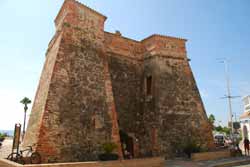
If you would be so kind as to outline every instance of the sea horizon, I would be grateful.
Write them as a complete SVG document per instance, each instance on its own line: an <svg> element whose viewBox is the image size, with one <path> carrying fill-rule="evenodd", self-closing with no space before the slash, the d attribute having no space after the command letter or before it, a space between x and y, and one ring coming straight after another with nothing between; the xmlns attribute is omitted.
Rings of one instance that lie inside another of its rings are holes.
<svg viewBox="0 0 250 167"><path fill-rule="evenodd" d="M7 133L8 136L13 136L14 132L14 130L4 130L0 129L0 133Z"/></svg>

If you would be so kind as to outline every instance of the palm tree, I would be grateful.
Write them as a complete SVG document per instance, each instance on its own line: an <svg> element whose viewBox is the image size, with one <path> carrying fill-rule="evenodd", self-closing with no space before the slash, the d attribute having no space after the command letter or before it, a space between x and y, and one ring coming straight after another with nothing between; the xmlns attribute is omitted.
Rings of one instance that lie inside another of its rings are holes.
<svg viewBox="0 0 250 167"><path fill-rule="evenodd" d="M19 102L23 104L24 104L24 121L23 128L23 132L22 141L24 138L25 131L26 117L26 113L28 109L28 104L32 103L31 102L31 100L29 98L25 97Z"/></svg>

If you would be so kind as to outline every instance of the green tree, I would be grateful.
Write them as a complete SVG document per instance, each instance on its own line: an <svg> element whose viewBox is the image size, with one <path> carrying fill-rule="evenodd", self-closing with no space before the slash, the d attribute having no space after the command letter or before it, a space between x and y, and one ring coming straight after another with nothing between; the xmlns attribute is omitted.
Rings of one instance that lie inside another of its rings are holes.
<svg viewBox="0 0 250 167"><path fill-rule="evenodd" d="M31 102L31 100L29 98L25 97L19 102L22 103L24 106L24 118L23 129L23 133L22 140L24 138L25 132L26 119L26 115L28 108L28 104L32 103Z"/></svg>
<svg viewBox="0 0 250 167"><path fill-rule="evenodd" d="M226 133L224 134L228 135L230 134L230 128L226 127L219 126L215 127L215 131L222 133Z"/></svg>
<svg viewBox="0 0 250 167"><path fill-rule="evenodd" d="M227 134L228 136L230 133L231 129L227 127L223 127L223 132Z"/></svg>
<svg viewBox="0 0 250 167"><path fill-rule="evenodd" d="M210 114L208 119L212 127L213 128L214 128L215 118L216 117L212 114Z"/></svg>
<svg viewBox="0 0 250 167"><path fill-rule="evenodd" d="M217 126L216 128L215 126L215 131L222 132L223 132L223 127L221 126Z"/></svg>

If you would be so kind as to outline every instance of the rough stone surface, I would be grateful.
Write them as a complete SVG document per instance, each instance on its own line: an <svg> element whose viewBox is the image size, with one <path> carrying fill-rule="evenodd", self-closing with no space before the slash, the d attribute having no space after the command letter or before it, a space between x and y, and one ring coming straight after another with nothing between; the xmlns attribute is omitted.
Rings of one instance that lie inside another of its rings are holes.
<svg viewBox="0 0 250 167"><path fill-rule="evenodd" d="M42 72L25 138L24 145L35 145L35 150L41 154L43 162L67 162L93 160L97 160L99 155L102 151L102 144L111 141L118 145L117 152L122 159L125 148L130 151L133 157L144 157L161 155L167 157L175 156L179 146L186 142L191 136L205 147L212 148L213 144L212 134L204 108L187 58L185 46L186 40L167 36L153 35L141 41L137 41L123 37L119 32L114 34L104 31L104 24L106 17L74 0L66 0L63 5L55 21L57 32L51 41L47 52L45 65ZM147 79L151 77L150 86Z"/></svg>

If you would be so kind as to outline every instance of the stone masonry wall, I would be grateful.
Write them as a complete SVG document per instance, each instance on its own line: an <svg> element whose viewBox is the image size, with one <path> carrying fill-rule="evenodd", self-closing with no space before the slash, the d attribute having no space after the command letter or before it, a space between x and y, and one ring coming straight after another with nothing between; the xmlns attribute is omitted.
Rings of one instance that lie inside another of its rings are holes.
<svg viewBox="0 0 250 167"><path fill-rule="evenodd" d="M194 80L193 80L189 65L186 60L174 59L167 59L163 56L156 56L154 59L158 67L156 73L155 77L156 77L154 85L156 102L155 109L156 115L158 115L157 121L158 123L157 128L158 130L160 151L166 155L170 156L174 156L173 152L174 153L180 151L180 147L189 139L187 138L192 138L198 142L198 143L202 143L203 147L210 148L213 140L208 122L198 90Z"/></svg>
<svg viewBox="0 0 250 167"><path fill-rule="evenodd" d="M125 57L121 57L120 55L109 53L109 65L111 76L114 95L115 101L117 108L118 119L120 130L126 133L133 138L135 144L142 147L147 148L142 143L140 144L145 137L144 133L144 129L142 119L142 105L141 101L142 93L142 77L143 69L141 65L136 61L132 59L129 59ZM143 153L141 149L135 149L134 156L139 158Z"/></svg>
<svg viewBox="0 0 250 167"><path fill-rule="evenodd" d="M50 43L43 71L41 77L28 126L24 144L29 145L36 144L35 150L41 154L43 163L50 162L67 162L97 160L98 154L102 153L102 144L108 142L115 142L118 147L116 151L122 160L124 150L121 137L121 131L127 134L127 142L134 157L142 157L163 156L168 157L175 156L175 153L181 151L180 147L191 138L195 138L203 147L212 148L213 144L212 134L202 102L187 57L185 45L186 40L173 37L158 35L153 35L141 41L132 40L124 37L118 32L114 34L103 31L106 17L74 0L66 0L55 20L56 34ZM150 86L150 93L147 92ZM150 82L147 78L151 78Z"/></svg>
<svg viewBox="0 0 250 167"><path fill-rule="evenodd" d="M43 111L45 110L45 106L47 99L49 89L50 85L50 79L51 79L54 67L58 52L59 46L61 42L61 34L57 33L52 40L53 46L50 46L47 52L46 60L43 69L40 79L36 94L36 95L32 109L32 113L31 113L28 125L27 130L28 133L25 134L24 145L25 146L36 144L38 140L39 130L40 128L43 115Z"/></svg>
<svg viewBox="0 0 250 167"><path fill-rule="evenodd" d="M54 157L65 162L69 161L97 160L96 153L101 151L101 145L103 142L111 140L111 130L112 124L107 111L105 88L104 68L102 60L103 58L98 54L98 50L89 41L82 39L82 45L77 45L77 43L74 39L74 29L68 28L68 30L64 30L64 35L57 61L54 71L54 75L51 81L51 87L48 98L47 111L44 116L49 119L43 119L43 122L44 127L41 129L39 145L37 151L44 153L43 157L53 157L54 154L59 154L61 157ZM49 145L50 145L47 151L43 149ZM52 148L54 148L56 152L53 152Z"/></svg>
<svg viewBox="0 0 250 167"><path fill-rule="evenodd" d="M198 89L195 82L186 54L185 44L185 40L179 39L172 39L168 37L154 36L143 41L144 44L149 53L145 55L144 68L145 79L149 75L153 77L152 85L153 89L152 92L152 96L146 97L147 100L145 104L145 108L144 112L148 112L148 126L151 126L152 132L151 136L152 150L153 154L159 153L168 157L176 156L174 154L183 151L183 145L191 139L201 144L205 148L213 148L213 140L211 131Z"/></svg>
<svg viewBox="0 0 250 167"><path fill-rule="evenodd" d="M38 112L33 109L32 114L42 113L38 118L42 120L39 128L34 130L38 135L37 145L36 149L42 156L42 162L70 162L75 161L98 160L97 155L102 152L101 144L112 141L119 143L119 131L114 103L110 78L107 63L103 49L104 33L101 26L101 21L103 22L105 18L91 11L88 13L85 7L80 6L76 1L69 0L64 3L65 15L61 21L63 23L57 23L58 32L62 33L61 41L58 52L47 56L56 57L54 66L50 67L45 66L45 71L52 70L52 77L47 79L50 80L48 94L45 102ZM33 116L30 121L29 128L40 123ZM27 136L31 136L32 131L28 129ZM60 13L57 19L61 18L64 13ZM26 143L30 144L31 141L28 137ZM118 146L118 152L121 156L121 152ZM35 103L34 107L37 107Z"/></svg>

